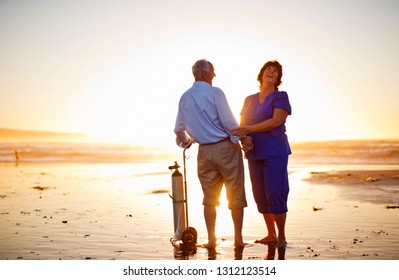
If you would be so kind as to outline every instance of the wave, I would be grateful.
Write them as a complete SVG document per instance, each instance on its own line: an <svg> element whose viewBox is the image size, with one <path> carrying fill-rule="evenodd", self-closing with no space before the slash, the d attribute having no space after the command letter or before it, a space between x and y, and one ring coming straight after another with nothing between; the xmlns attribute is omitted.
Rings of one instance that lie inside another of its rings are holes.
<svg viewBox="0 0 399 280"><path fill-rule="evenodd" d="M0 144L0 162L78 162L87 163L100 162L109 163L144 162L167 159L174 157L173 153L165 148L155 147L150 147L134 146L126 144L82 143L12 143L4 144Z"/></svg>
<svg viewBox="0 0 399 280"><path fill-rule="evenodd" d="M341 140L337 141L330 141L310 142L296 143L292 144L293 154L291 158L291 161L302 163L351 164L399 164L399 140Z"/></svg>
<svg viewBox="0 0 399 280"><path fill-rule="evenodd" d="M94 143L0 143L0 162L14 162L17 160L21 162L72 162L91 163L95 162L124 163L130 163L145 162L169 160L173 161L178 157L181 150L175 146L175 149L160 147L156 147L134 146L126 144ZM290 157L290 163L331 164L399 164L399 141L393 140L352 140L342 141L335 141L305 142L291 144L293 154Z"/></svg>

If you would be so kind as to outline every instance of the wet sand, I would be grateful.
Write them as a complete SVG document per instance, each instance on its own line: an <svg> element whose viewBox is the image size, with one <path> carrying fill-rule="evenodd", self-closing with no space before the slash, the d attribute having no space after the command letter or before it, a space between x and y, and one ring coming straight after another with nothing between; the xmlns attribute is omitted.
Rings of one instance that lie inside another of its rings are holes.
<svg viewBox="0 0 399 280"><path fill-rule="evenodd" d="M360 166L344 167L290 166L290 180L289 211L287 221L287 249L279 252L271 246L253 243L265 235L263 219L256 211L247 175L247 196L249 207L245 209L244 227L243 231L244 239L249 245L242 251L234 251L231 217L224 199L218 209L217 231L219 239L217 249L209 251L205 248L196 248L194 255L173 247L170 242L173 232L172 202L168 194L170 190L170 172L166 171L169 163L149 164L36 164L21 163L17 166L11 163L1 163L0 171L0 260L56 260L60 259L73 260L91 259L96 260L167 260L180 259L203 260L209 259L228 260L240 259L247 260L258 260L283 258L289 260L398 260L399 255L399 170L394 166L377 168ZM198 231L198 243L206 243L206 231L203 219L201 202L202 194L193 168L189 166L188 173L190 225Z"/></svg>
<svg viewBox="0 0 399 280"><path fill-rule="evenodd" d="M399 169L379 170L342 170L320 171L310 171L310 177L306 178L305 181L316 184L323 184L334 185L340 187L341 195L345 196L346 199L359 200L367 202L371 202L383 205L388 209L394 209L399 208Z"/></svg>

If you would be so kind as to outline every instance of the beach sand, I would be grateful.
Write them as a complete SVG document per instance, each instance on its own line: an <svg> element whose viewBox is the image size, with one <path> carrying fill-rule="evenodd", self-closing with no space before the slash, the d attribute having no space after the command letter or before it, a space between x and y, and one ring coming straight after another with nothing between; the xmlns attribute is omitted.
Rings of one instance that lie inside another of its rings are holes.
<svg viewBox="0 0 399 280"><path fill-rule="evenodd" d="M218 210L217 230L219 239L217 249L212 251L199 247L194 254L187 254L171 245L170 239L173 235L173 219L172 202L170 197L171 173L167 170L168 162L135 164L23 163L17 165L10 163L0 163L0 260L59 260L82 260L86 259L101 260L169 260L178 259L205 260L209 259L228 260L240 259L249 260L275 259L282 258L289 260L399 260L399 168L395 166L327 166L306 165L290 166L290 181L289 208L286 230L288 245L286 250L277 251L271 246L254 244L254 240L265 236L265 226L261 215L257 213L247 173L247 198L249 206L245 210L243 236L248 245L241 253L233 250L233 227L224 197ZM206 243L206 231L202 213L202 193L193 167L188 164L189 223L198 231L198 243Z"/></svg>

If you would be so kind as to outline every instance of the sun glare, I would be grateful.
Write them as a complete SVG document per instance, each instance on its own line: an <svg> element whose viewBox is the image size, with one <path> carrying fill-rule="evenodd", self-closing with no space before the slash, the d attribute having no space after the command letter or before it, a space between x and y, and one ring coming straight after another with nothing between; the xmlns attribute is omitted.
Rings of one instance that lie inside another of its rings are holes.
<svg viewBox="0 0 399 280"><path fill-rule="evenodd" d="M224 43L217 48L209 46L203 49L187 38L181 37L166 41L122 58L108 69L104 69L101 73L96 73L83 96L79 112L84 130L104 140L117 141L139 142L145 144L164 144L165 141L174 142L173 128L177 111L177 104L181 95L193 82L191 71L191 66L196 59L207 58L213 62L219 74L215 81L216 86L227 87L226 93L234 108L234 112L238 115L238 107L242 105L234 101L244 98L237 94L246 83L238 83L234 82L237 76L247 72L248 66L239 67L234 61L234 50L228 47L233 42L228 38L219 39ZM242 44L238 46L238 48L245 48ZM210 37L209 42L216 39Z"/></svg>
<svg viewBox="0 0 399 280"><path fill-rule="evenodd" d="M84 94L79 112L83 130L106 141L169 146L174 144L173 128L177 111L177 105L181 94L191 86L193 81L191 66L198 59L207 58L214 64L216 75L213 85L219 87L225 92L231 108L239 123L239 114L245 97L258 91L257 73L266 61L276 59L282 63L284 71L283 84L280 89L289 92L295 118L290 116L287 124L290 139L297 140L311 136L316 139L330 136L323 130L312 130L313 115L309 108L311 102L322 103L323 96L318 95L322 88L312 68L303 61L277 44L265 49L259 41L235 34L226 34L213 33L199 36L188 34L158 42L149 47L123 57L98 73L93 77ZM322 114L327 114L323 107L316 108ZM310 89L307 84L313 85Z"/></svg>

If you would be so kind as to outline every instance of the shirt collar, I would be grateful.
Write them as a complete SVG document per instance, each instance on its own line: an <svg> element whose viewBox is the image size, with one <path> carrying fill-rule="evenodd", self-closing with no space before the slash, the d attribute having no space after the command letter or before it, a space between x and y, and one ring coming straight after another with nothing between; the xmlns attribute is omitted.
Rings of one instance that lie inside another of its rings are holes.
<svg viewBox="0 0 399 280"><path fill-rule="evenodd" d="M212 86L206 82L202 81L195 81L193 84L193 86Z"/></svg>

